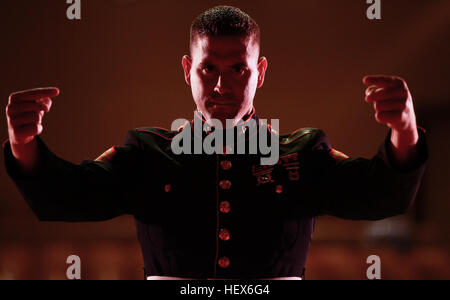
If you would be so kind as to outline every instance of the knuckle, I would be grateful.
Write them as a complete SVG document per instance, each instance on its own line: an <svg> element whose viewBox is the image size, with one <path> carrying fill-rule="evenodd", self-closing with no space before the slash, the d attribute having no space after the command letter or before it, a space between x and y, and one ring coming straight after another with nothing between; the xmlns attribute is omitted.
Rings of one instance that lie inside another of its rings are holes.
<svg viewBox="0 0 450 300"><path fill-rule="evenodd" d="M12 118L9 119L9 124L8 124L11 129L16 129L17 125L16 127L16 120Z"/></svg>
<svg viewBox="0 0 450 300"><path fill-rule="evenodd" d="M18 109L17 105L13 104L10 105L9 104L7 108L8 114L10 117L16 114L17 114Z"/></svg>
<svg viewBox="0 0 450 300"><path fill-rule="evenodd" d="M402 120L400 121L406 122L408 119L408 115L407 113L403 111L400 115L399 118Z"/></svg>
<svg viewBox="0 0 450 300"><path fill-rule="evenodd" d="M379 113L384 107L383 103L379 102L375 102L374 105L375 108Z"/></svg>
<svg viewBox="0 0 450 300"><path fill-rule="evenodd" d="M395 82L400 84L401 83L405 82L405 81L402 77L395 75L396 76L391 76L391 80Z"/></svg>
<svg viewBox="0 0 450 300"><path fill-rule="evenodd" d="M52 106L52 101L50 100L45 107L46 107L47 112L50 111L50 110Z"/></svg>
<svg viewBox="0 0 450 300"><path fill-rule="evenodd" d="M406 91L410 90L408 88L408 86L405 80L402 79L401 81L401 85L404 90Z"/></svg>
<svg viewBox="0 0 450 300"><path fill-rule="evenodd" d="M403 101L404 99L405 103L408 97L408 89L405 89L405 88L401 90L401 97Z"/></svg>
<svg viewBox="0 0 450 300"><path fill-rule="evenodd" d="M16 94L14 91L12 94L11 92L8 98L9 103L11 103L13 101L14 97Z"/></svg>
<svg viewBox="0 0 450 300"><path fill-rule="evenodd" d="M373 105L375 111L378 111L379 109L379 104L375 102Z"/></svg>

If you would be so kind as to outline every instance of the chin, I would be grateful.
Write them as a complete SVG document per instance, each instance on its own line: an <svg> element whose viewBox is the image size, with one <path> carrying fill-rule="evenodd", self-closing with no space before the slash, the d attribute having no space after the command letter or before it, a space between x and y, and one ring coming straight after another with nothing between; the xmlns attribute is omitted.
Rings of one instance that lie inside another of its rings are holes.
<svg viewBox="0 0 450 300"><path fill-rule="evenodd" d="M236 114L228 112L222 112L216 111L211 113L211 119L216 119L222 122L224 128L226 124L226 120L229 119L234 120L237 116Z"/></svg>

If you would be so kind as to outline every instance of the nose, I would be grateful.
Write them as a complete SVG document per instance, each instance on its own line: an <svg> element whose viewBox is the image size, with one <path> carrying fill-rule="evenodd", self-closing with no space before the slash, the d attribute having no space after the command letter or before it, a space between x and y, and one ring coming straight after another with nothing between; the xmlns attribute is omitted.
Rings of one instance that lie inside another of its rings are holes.
<svg viewBox="0 0 450 300"><path fill-rule="evenodd" d="M214 91L220 94L224 94L228 92L228 86L225 84L224 77L223 75L219 75L215 86Z"/></svg>

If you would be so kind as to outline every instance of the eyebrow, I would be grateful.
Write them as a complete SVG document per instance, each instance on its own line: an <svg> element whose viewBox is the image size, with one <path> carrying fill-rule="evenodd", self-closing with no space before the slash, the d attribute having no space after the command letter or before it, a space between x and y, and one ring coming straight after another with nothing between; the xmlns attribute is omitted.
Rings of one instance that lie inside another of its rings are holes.
<svg viewBox="0 0 450 300"><path fill-rule="evenodd" d="M199 63L200 68L201 67L205 67L207 66L209 67L214 65L210 62L208 61L203 61Z"/></svg>
<svg viewBox="0 0 450 300"><path fill-rule="evenodd" d="M241 67L245 67L248 65L244 62L240 62L238 63L237 63L231 66L234 68Z"/></svg>
<svg viewBox="0 0 450 300"><path fill-rule="evenodd" d="M208 67L215 66L215 64L208 60L206 60L199 63L200 68L201 67ZM245 62L241 61L241 62L236 63L230 66L232 67L230 68L245 67L248 65Z"/></svg>

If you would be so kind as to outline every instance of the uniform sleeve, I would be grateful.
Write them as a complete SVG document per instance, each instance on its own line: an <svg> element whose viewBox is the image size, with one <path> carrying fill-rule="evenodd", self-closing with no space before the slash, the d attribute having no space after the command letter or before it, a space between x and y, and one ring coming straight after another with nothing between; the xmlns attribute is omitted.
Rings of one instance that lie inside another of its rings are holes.
<svg viewBox="0 0 450 300"><path fill-rule="evenodd" d="M372 159L358 158L348 158L331 148L327 137L322 131L318 134L313 149L310 153L310 161L316 165L313 169L315 174L313 183L319 206L318 210L319 214L327 214L347 219L364 220L377 220L407 212L414 201L423 176L428 155L424 132L419 129L419 155L415 161L410 162L408 166L401 168L393 165L389 146L390 140L390 132L378 152Z"/></svg>
<svg viewBox="0 0 450 300"><path fill-rule="evenodd" d="M20 169L11 151L10 144L6 143L4 147L5 164L7 172L39 220L44 221L64 221L68 222L97 221L107 220L128 213L127 202L129 186L132 181L132 170L138 158L138 143L135 132L130 131L127 135L124 145L120 147L114 147L95 160L86 160L79 164L74 164L58 157L49 150L40 137L36 137L40 153L40 163L34 174L23 174Z"/></svg>

